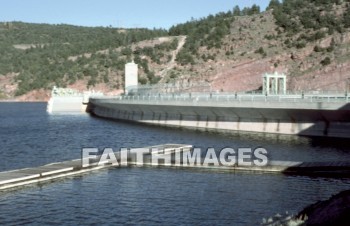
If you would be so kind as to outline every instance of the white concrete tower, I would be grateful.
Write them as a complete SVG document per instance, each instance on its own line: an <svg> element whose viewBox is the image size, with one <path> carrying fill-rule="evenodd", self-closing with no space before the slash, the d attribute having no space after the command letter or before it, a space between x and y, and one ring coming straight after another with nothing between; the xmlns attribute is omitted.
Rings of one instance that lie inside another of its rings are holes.
<svg viewBox="0 0 350 226"><path fill-rule="evenodd" d="M126 64L125 65L125 93L129 93L127 92L131 89L136 89L138 84L138 65L134 63L134 61L131 62Z"/></svg>

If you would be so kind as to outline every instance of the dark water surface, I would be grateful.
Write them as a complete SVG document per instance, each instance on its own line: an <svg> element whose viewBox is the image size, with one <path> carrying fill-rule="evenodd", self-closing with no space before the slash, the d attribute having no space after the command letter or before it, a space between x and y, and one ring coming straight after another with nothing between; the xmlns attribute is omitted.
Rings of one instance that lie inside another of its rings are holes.
<svg viewBox="0 0 350 226"><path fill-rule="evenodd" d="M263 218L287 211L294 214L307 205L326 198L345 189L350 189L350 179L315 178L274 174L233 173L214 171L162 168L132 168L126 168L106 170L86 175L28 187L13 191L0 192L0 224L37 224L78 225L100 224L187 225L259 225ZM218 149L225 147L247 147L252 148L263 147L269 151L269 160L318 161L350 161L350 149L347 141L315 141L308 138L284 137L265 137L253 135L227 135L170 129L104 120L85 115L48 115L45 111L46 103L0 103L0 171L36 166L59 161L80 158L81 147L111 147L117 150L122 147L130 148L169 143L178 143L191 144L204 149L211 147Z"/></svg>

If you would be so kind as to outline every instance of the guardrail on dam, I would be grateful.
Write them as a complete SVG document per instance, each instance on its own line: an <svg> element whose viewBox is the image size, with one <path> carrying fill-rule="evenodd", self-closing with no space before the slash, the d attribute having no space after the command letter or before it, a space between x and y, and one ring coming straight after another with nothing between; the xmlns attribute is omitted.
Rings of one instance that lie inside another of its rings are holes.
<svg viewBox="0 0 350 226"><path fill-rule="evenodd" d="M168 94L170 95L125 96L97 98L91 98L89 102L88 111L99 117L122 120L126 120L150 124L173 127L182 127L206 131L251 132L282 134L290 134L312 136L320 136L350 138L350 98L345 94L340 95L336 94L308 94L270 95L268 96L260 94L184 94L180 95Z"/></svg>

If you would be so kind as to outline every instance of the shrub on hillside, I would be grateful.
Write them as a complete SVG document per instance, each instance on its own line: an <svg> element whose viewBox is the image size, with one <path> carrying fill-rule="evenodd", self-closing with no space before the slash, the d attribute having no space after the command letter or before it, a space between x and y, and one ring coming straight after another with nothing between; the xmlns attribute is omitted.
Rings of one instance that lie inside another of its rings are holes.
<svg viewBox="0 0 350 226"><path fill-rule="evenodd" d="M320 63L324 66L331 64L331 59L328 57L327 57L323 59Z"/></svg>

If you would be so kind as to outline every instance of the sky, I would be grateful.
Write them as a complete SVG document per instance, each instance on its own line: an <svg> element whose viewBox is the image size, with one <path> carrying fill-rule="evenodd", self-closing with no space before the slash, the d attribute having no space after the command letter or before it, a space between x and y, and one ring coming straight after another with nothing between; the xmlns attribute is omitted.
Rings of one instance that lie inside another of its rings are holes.
<svg viewBox="0 0 350 226"><path fill-rule="evenodd" d="M34 23L67 24L86 26L106 26L130 28L163 28L167 29L174 25L188 21L192 18L197 19L221 12L231 11L236 4L241 8L255 4L259 5L264 11L270 0L0 0L0 22L14 21L18 21Z"/></svg>

